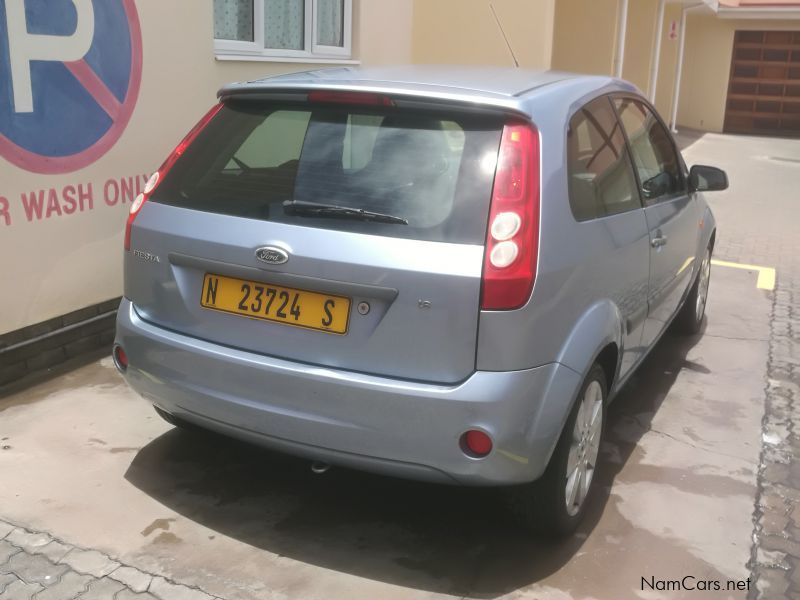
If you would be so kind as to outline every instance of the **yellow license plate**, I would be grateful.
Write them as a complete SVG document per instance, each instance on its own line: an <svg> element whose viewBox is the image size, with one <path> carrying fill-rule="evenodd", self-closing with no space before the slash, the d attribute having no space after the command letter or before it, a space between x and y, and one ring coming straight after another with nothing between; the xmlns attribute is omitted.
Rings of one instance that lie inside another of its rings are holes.
<svg viewBox="0 0 800 600"><path fill-rule="evenodd" d="M203 307L235 314L338 334L346 334L348 326L350 299L343 297L278 286L266 283L239 279L207 273L204 278L201 301Z"/></svg>

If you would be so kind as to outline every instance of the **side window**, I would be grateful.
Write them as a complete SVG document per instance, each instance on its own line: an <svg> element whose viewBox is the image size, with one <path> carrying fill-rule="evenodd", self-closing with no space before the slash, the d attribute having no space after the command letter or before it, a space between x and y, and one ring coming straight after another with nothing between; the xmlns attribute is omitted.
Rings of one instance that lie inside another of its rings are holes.
<svg viewBox="0 0 800 600"><path fill-rule="evenodd" d="M568 172L570 205L576 220L582 221L629 211L641 207L635 180L627 153L623 134L608 97L603 97L592 101L579 110L571 119L568 134Z"/></svg>
<svg viewBox="0 0 800 600"><path fill-rule="evenodd" d="M342 166L347 175L361 170L371 162L377 138L385 120L384 116L356 114L351 114L348 118L345 131L342 160ZM439 121L435 123L437 131L441 129L443 138L447 143L446 147L448 151L443 154L443 158L449 160L453 158L458 165L465 146L466 136L462 128L456 123L452 121Z"/></svg>
<svg viewBox="0 0 800 600"><path fill-rule="evenodd" d="M644 198L650 203L686 192L680 159L676 153L669 134L646 105L634 99L626 98L616 98L615 104L627 135L635 168L638 174Z"/></svg>
<svg viewBox="0 0 800 600"><path fill-rule="evenodd" d="M311 113L297 111L279 110L271 113L247 138L236 152L225 169L230 170L241 168L260 169L277 167L299 159ZM279 139L281 143L274 142Z"/></svg>
<svg viewBox="0 0 800 600"><path fill-rule="evenodd" d="M348 118L344 136L344 145L342 159L342 166L346 172L361 170L370 162L378 131L384 117L376 115L370 115L350 114Z"/></svg>

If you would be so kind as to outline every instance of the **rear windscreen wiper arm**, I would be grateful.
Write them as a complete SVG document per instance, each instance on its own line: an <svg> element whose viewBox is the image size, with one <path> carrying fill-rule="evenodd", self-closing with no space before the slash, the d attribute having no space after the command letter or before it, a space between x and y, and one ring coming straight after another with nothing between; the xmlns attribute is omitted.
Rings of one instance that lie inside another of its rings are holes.
<svg viewBox="0 0 800 600"><path fill-rule="evenodd" d="M284 211L288 214L300 216L326 217L359 220L383 223L402 224L407 225L408 221L403 218L392 215L375 212L349 207L327 204L321 204L303 201L293 200L288 200L283 202Z"/></svg>

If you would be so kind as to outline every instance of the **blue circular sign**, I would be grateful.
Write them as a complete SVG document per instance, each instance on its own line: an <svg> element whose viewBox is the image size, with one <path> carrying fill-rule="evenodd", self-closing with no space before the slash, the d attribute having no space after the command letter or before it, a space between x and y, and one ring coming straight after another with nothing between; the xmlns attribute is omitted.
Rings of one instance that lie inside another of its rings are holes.
<svg viewBox="0 0 800 600"><path fill-rule="evenodd" d="M112 147L127 126L137 99L141 80L142 64L141 29L133 0L5 0L0 6L0 155L21 168L40 173L62 173L77 170L95 161Z"/></svg>

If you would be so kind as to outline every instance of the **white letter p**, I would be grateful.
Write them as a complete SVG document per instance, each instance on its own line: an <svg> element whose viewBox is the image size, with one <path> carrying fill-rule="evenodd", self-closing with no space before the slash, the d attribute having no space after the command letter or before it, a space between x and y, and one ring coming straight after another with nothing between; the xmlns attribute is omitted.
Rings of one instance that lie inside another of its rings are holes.
<svg viewBox="0 0 800 600"><path fill-rule="evenodd" d="M71 0L77 12L77 25L74 33L69 36L32 34L28 33L25 12L25 0L5 0L14 110L18 113L29 113L34 111L30 67L30 62L35 60L46 61L73 62L82 59L90 49L94 35L94 12L91 0Z"/></svg>

